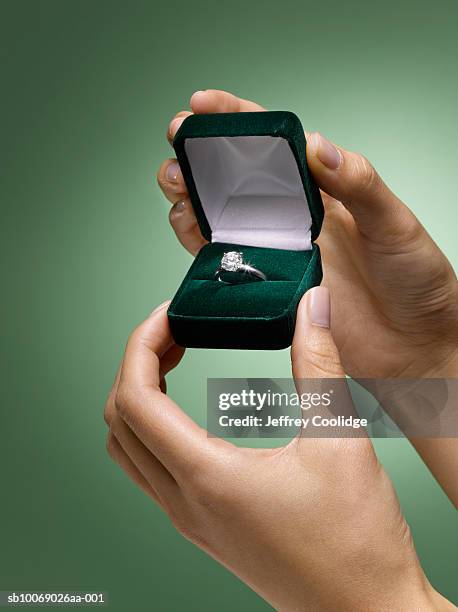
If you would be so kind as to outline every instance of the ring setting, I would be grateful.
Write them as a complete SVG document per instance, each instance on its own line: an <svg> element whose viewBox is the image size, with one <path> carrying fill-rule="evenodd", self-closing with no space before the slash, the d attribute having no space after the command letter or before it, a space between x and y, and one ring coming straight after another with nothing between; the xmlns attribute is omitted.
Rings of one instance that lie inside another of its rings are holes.
<svg viewBox="0 0 458 612"><path fill-rule="evenodd" d="M219 281L228 284L236 284L257 281L264 281L268 279L263 272L252 266L244 262L242 252L234 251L230 251L224 253L218 268L215 273L215 278Z"/></svg>

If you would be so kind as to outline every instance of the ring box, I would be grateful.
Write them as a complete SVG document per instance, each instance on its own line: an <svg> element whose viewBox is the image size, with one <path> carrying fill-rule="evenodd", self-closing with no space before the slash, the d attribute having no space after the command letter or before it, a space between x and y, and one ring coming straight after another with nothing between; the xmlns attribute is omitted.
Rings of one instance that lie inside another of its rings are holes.
<svg viewBox="0 0 458 612"><path fill-rule="evenodd" d="M168 309L169 324L176 343L188 348L282 349L291 344L294 331L297 306L303 294L310 288L320 284L322 277L320 251L315 241L321 229L324 212L320 193L308 169L306 159L306 141L301 123L296 115L287 111L231 113L191 115L183 122L174 139L173 144L201 232L208 243L201 248ZM268 280L233 284L218 283L215 273L225 252L242 252L244 262L262 271Z"/></svg>

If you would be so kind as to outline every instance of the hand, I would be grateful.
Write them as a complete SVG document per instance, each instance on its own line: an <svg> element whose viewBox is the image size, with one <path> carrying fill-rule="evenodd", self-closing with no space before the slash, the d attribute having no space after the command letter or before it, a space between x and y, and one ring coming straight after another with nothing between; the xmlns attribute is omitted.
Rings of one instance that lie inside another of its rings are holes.
<svg viewBox="0 0 458 612"><path fill-rule="evenodd" d="M360 155L336 147L315 132L308 137L307 159L310 170L322 191L326 214L319 242L322 252L324 272L323 284L330 289L333 306L333 332L345 372L355 378L371 378L456 376L458 372L458 287L456 277L448 261L410 210L388 189L369 162ZM194 255L205 242L199 230L182 176L175 160L169 159L160 167L158 181L166 196L174 205L170 212L170 222L180 242ZM261 106L221 91L210 90L193 94L190 103L193 113L263 111ZM168 132L170 142L189 111L181 111L171 122Z"/></svg>
<svg viewBox="0 0 458 612"><path fill-rule="evenodd" d="M164 392L164 376L181 358L184 351L174 345L169 331L165 304L156 310L130 337L121 367L106 406L106 420L109 427L108 452L130 478L164 509L180 532L233 572L278 610L395 611L453 609L428 583L421 569L392 485L378 462L369 439L315 439L296 437L285 448L269 449L238 448L220 439L208 437ZM292 353L293 374L298 378L344 376L338 354L329 329L329 294L325 288L314 288L304 297L299 307Z"/></svg>

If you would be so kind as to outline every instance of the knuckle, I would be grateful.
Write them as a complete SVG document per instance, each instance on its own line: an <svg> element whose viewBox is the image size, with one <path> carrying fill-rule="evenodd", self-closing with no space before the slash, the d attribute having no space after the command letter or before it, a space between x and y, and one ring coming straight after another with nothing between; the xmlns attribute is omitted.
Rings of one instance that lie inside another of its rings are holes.
<svg viewBox="0 0 458 612"><path fill-rule="evenodd" d="M406 206L402 206L397 215L397 223L392 224L391 235L393 245L400 244L406 249L409 248L416 249L419 244L424 244L425 232L424 228L415 216Z"/></svg>
<svg viewBox="0 0 458 612"><path fill-rule="evenodd" d="M202 539L197 529L190 523L189 518L169 512L169 518L172 524L177 531L187 540L197 545L203 545Z"/></svg>
<svg viewBox="0 0 458 612"><path fill-rule="evenodd" d="M165 182L164 165L162 165L159 169L156 176L158 185L163 190L164 190L166 181Z"/></svg>
<svg viewBox="0 0 458 612"><path fill-rule="evenodd" d="M175 529L186 539L201 548L209 549L210 543L204 535L205 531L203 524L201 515L197 512L192 510L188 503L181 507L165 508L170 521Z"/></svg>
<svg viewBox="0 0 458 612"><path fill-rule="evenodd" d="M115 443L113 434L110 432L107 437L106 442L106 449L109 456L113 459L114 459L115 455Z"/></svg>
<svg viewBox="0 0 458 612"><path fill-rule="evenodd" d="M342 374L342 368L339 356L333 342L329 339L326 339L319 342L310 341L306 351L306 358L311 367L316 370L322 372L327 375L331 374L341 376Z"/></svg>
<svg viewBox="0 0 458 612"><path fill-rule="evenodd" d="M134 393L130 386L124 383L120 383L117 390L114 402L117 414L124 420L128 418L131 413L133 405Z"/></svg>
<svg viewBox="0 0 458 612"><path fill-rule="evenodd" d="M110 426L110 424L112 419L113 407L113 403L110 397L107 401L104 408L104 420L106 424L106 425Z"/></svg>
<svg viewBox="0 0 458 612"><path fill-rule="evenodd" d="M166 170L168 166L174 160L170 159L166 159L161 165L158 171L156 176L159 187L164 191L169 184L166 177Z"/></svg>
<svg viewBox="0 0 458 612"><path fill-rule="evenodd" d="M379 176L372 164L367 158L361 155L355 155L355 162L353 166L353 182L356 189L361 192L371 192L379 188L380 180Z"/></svg>
<svg viewBox="0 0 458 612"><path fill-rule="evenodd" d="M104 409L103 415L105 423L109 426L111 425L114 416L116 412L115 405L115 398L118 386L116 381L109 394L105 404Z"/></svg>
<svg viewBox="0 0 458 612"><path fill-rule="evenodd" d="M165 509L170 520L175 529L183 535L187 530L191 531L189 528L189 523L188 517L184 516L183 512L181 512L178 508L166 506Z"/></svg>
<svg viewBox="0 0 458 612"><path fill-rule="evenodd" d="M196 536L197 530L197 525L194 524L193 515L188 503L184 499L179 503L170 503L166 500L163 500L163 507L170 521L175 529L188 540L193 541Z"/></svg>
<svg viewBox="0 0 458 612"><path fill-rule="evenodd" d="M172 207L169 212L168 217L170 225L173 227L176 219L176 215L174 210L173 207Z"/></svg>
<svg viewBox="0 0 458 612"><path fill-rule="evenodd" d="M179 531L182 536L189 541L198 547L205 550L209 549L209 544L206 538L198 531L193 529L188 526L182 526Z"/></svg>

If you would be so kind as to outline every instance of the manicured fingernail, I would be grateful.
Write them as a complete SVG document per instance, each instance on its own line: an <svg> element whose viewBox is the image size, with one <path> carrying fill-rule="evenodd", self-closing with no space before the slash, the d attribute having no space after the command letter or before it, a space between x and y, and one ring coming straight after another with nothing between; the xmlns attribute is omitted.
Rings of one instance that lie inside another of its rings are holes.
<svg viewBox="0 0 458 612"><path fill-rule="evenodd" d="M170 163L166 170L166 177L169 182L173 183L177 183L178 181L179 166L177 162L174 162Z"/></svg>
<svg viewBox="0 0 458 612"><path fill-rule="evenodd" d="M152 316L157 312L162 309L171 302L169 301L171 300L166 300L155 308L150 314L149 316Z"/></svg>
<svg viewBox="0 0 458 612"><path fill-rule="evenodd" d="M319 286L311 289L308 293L308 313L312 324L320 327L329 328L330 326L330 298L329 289Z"/></svg>
<svg viewBox="0 0 458 612"><path fill-rule="evenodd" d="M183 212L185 208L185 202L181 200L174 204L171 210L172 213L174 214Z"/></svg>
<svg viewBox="0 0 458 612"><path fill-rule="evenodd" d="M172 120L169 126L169 133L173 139L184 120L184 118L180 117L179 117Z"/></svg>
<svg viewBox="0 0 458 612"><path fill-rule="evenodd" d="M340 151L329 141L319 133L315 133L312 137L316 140L316 154L319 159L325 166L331 170L337 170L341 164L342 159Z"/></svg>

